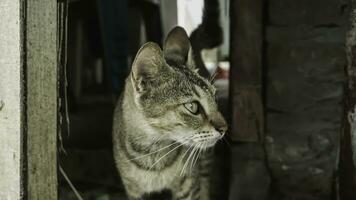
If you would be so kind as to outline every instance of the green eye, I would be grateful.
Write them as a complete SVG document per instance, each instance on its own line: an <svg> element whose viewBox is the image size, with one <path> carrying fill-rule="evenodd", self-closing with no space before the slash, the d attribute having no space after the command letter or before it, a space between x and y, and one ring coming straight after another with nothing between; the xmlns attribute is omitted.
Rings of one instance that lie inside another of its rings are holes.
<svg viewBox="0 0 356 200"><path fill-rule="evenodd" d="M197 102L192 102L188 103L185 103L184 106L188 111L195 115L199 113L199 106Z"/></svg>

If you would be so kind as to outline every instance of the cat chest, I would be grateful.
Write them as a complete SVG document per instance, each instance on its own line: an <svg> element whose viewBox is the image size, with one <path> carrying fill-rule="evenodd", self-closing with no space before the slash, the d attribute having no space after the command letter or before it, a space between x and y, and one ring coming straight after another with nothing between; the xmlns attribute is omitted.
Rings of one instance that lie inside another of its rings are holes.
<svg viewBox="0 0 356 200"><path fill-rule="evenodd" d="M136 179L135 183L138 183L140 188L144 191L148 192L155 191L159 191L163 189L172 189L176 183L180 181L181 177L179 175L178 168L174 166L170 167L161 171L148 171L136 168L131 168L132 170L131 174L134 174L134 179Z"/></svg>
<svg viewBox="0 0 356 200"><path fill-rule="evenodd" d="M162 189L163 188L171 188L171 187L177 179L180 179L180 177L176 175L177 171L176 167L170 167L170 168L160 171L146 171L139 169L135 170L136 172L138 181L141 181L141 185L142 189L149 191L157 191Z"/></svg>

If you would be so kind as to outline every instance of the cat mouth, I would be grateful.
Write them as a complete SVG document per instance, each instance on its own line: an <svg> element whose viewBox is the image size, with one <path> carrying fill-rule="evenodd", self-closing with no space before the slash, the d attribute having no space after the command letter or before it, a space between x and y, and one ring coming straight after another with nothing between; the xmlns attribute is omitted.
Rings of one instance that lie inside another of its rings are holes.
<svg viewBox="0 0 356 200"><path fill-rule="evenodd" d="M197 133L191 136L190 136L183 138L178 138L174 139L175 141L180 143L180 144L188 147L192 147L193 146L200 149L207 149L213 147L218 141L218 140L222 139L222 135L218 134L203 132L205 133Z"/></svg>
<svg viewBox="0 0 356 200"><path fill-rule="evenodd" d="M193 139L192 141L197 148L204 149L210 148L214 146L220 138L216 137L211 137L213 138L203 138L195 139L195 140Z"/></svg>
<svg viewBox="0 0 356 200"><path fill-rule="evenodd" d="M220 134L217 134L204 132L201 134L196 134L196 137L192 139L194 143L196 143L197 146L203 148L209 148L213 146L217 143L218 140L222 138Z"/></svg>
<svg viewBox="0 0 356 200"><path fill-rule="evenodd" d="M213 147L217 142L218 141L217 139L213 140L215 139L210 139L210 140L199 142L197 144L198 148L206 149L209 148Z"/></svg>

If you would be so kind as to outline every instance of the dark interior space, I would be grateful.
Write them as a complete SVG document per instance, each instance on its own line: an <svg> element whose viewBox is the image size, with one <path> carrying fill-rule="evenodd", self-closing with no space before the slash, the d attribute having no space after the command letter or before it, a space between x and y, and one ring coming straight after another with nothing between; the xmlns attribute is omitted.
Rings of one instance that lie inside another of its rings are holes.
<svg viewBox="0 0 356 200"><path fill-rule="evenodd" d="M71 186L72 183L82 198L97 200L127 199L113 159L112 126L115 105L122 91L126 77L137 52L144 43L151 41L163 46L164 39L172 28L178 25L185 28L191 40L193 50L198 49L201 64L199 73L216 74L215 83L219 108L229 123L228 133L215 147L210 193L211 199L248 200L347 200L356 199L355 153L356 154L354 109L355 95L354 46L356 40L355 25L355 2L347 0L218 0L218 18L203 17L203 8L208 0L174 0L170 1L140 0L101 1L95 0L71 0L68 5L67 42L67 63L61 78L61 125L59 164L64 173L59 174L59 200L79 199ZM203 26L204 20L218 23L221 29L221 42L218 35L209 36L209 26Z"/></svg>

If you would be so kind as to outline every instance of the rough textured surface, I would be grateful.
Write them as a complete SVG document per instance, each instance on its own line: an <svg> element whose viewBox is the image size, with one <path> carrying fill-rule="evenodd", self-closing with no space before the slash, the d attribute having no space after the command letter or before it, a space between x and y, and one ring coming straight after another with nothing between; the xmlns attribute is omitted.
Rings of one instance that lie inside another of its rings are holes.
<svg viewBox="0 0 356 200"><path fill-rule="evenodd" d="M352 199L356 199L356 169L355 171L356 163L356 122L355 114L356 96L356 29L356 1L352 0L350 8L350 18L349 22L348 31L346 35L346 41L347 69L348 82L347 87L345 87L347 91L345 101L345 110L343 128L343 132L341 140L340 157L339 167L340 173L340 199L345 200Z"/></svg>
<svg viewBox="0 0 356 200"><path fill-rule="evenodd" d="M21 195L21 142L22 123L21 122L21 105L22 101L21 94L21 57L20 20L20 1L7 0L3 0L0 4L0 60L0 143L0 199L7 200L15 200L20 199Z"/></svg>
<svg viewBox="0 0 356 200"><path fill-rule="evenodd" d="M350 126L349 133L351 136L352 154L353 161L353 165L356 166L356 106L355 108L356 100L356 45L356 1L354 0L352 2L352 8L350 17L350 21L351 25L348 31L347 36L347 40L346 47L348 66L347 64L348 84L349 95L348 114L348 121Z"/></svg>
<svg viewBox="0 0 356 200"><path fill-rule="evenodd" d="M263 29L263 1L259 0L240 0L236 1L232 1L230 6L231 20L231 76L230 84L231 88L231 103L232 111L230 136L233 141L241 141L256 142L262 140L264 132L264 125L262 99L262 55Z"/></svg>
<svg viewBox="0 0 356 200"><path fill-rule="evenodd" d="M331 199L333 190L337 167L342 118L343 114L343 85L346 79L344 73L346 62L344 47L347 17L346 5L344 1L320 0L312 1L270 0L268 8L269 17L266 29L266 58L268 67L267 86L267 130L266 145L268 161L273 181L271 199L290 199L317 200Z"/></svg>
<svg viewBox="0 0 356 200"><path fill-rule="evenodd" d="M264 161L265 157L264 149L260 143L243 143L239 144L235 144L231 145L231 153L233 157L231 161L231 167L232 169L230 181L230 189L229 200L261 200L268 199L269 192L269 188L271 180Z"/></svg>
<svg viewBox="0 0 356 200"><path fill-rule="evenodd" d="M347 4L348 0L312 0L314 1L306 0L268 0L268 11L270 12L269 19L269 25L288 27L286 26L307 25L313 26L315 25L319 26L322 25L336 25L345 23L347 18Z"/></svg>
<svg viewBox="0 0 356 200"><path fill-rule="evenodd" d="M255 200L262 200L268 198L270 179L266 164L263 143L265 131L265 123L262 96L263 77L262 75L265 68L263 64L263 39L264 35L263 26L263 10L264 2L261 0L237 0L231 2L230 8L231 28L231 56L231 70L230 83L231 91L230 100L232 111L230 136L233 141L241 141L244 143L231 145L231 170L230 189L229 200L240 200L244 199Z"/></svg>
<svg viewBox="0 0 356 200"><path fill-rule="evenodd" d="M56 147L57 141L57 48L57 1L35 0L27 0L26 17L26 48L27 80L27 174L27 185L28 199L57 199L57 151Z"/></svg>

